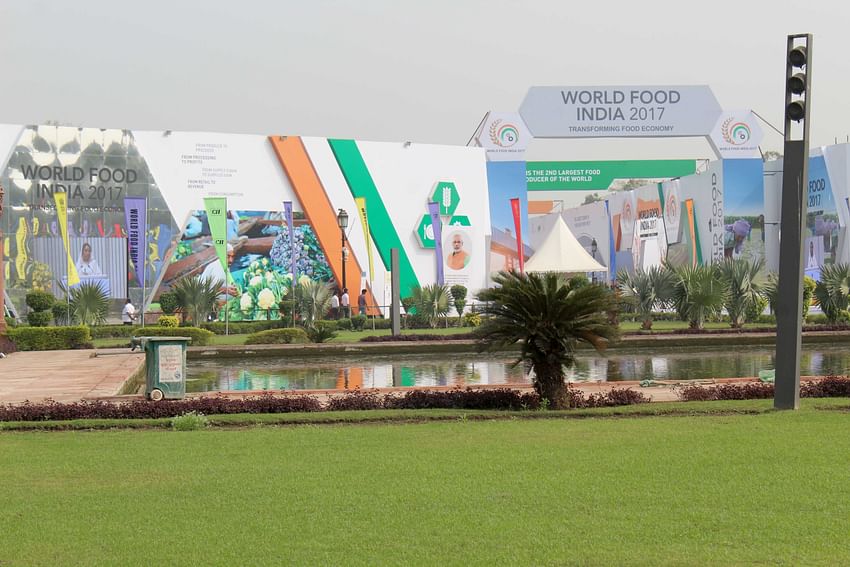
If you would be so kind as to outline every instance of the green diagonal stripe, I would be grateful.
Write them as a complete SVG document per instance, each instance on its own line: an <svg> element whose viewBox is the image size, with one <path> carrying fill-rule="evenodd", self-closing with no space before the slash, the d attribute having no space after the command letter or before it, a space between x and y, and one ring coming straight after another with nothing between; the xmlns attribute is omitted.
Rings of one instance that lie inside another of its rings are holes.
<svg viewBox="0 0 850 567"><path fill-rule="evenodd" d="M329 144L346 181L353 197L366 199L370 233L384 265L389 271L390 267L391 248L399 249L399 254L401 297L408 297L414 287L418 287L419 283L413 268L376 186L354 140L340 140L328 139Z"/></svg>

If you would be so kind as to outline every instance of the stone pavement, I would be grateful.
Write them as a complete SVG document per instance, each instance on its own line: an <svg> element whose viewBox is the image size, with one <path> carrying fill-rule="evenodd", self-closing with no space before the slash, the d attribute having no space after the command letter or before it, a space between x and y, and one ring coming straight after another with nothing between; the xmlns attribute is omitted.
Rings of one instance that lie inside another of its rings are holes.
<svg viewBox="0 0 850 567"><path fill-rule="evenodd" d="M13 353L0 360L0 403L21 402L27 400L35 402L50 398L57 401L73 401L114 396L120 393L124 383L144 369L144 355L140 353L99 351L93 350L72 350L65 351L23 352Z"/></svg>

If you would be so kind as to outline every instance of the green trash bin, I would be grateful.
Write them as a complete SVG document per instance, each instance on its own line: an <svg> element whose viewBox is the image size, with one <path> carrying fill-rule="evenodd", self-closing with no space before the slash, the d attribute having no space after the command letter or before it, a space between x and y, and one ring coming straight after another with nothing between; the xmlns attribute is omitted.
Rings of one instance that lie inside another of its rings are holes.
<svg viewBox="0 0 850 567"><path fill-rule="evenodd" d="M133 340L141 346L145 353L146 369L146 397L151 400L156 401L164 399L182 399L185 395L186 371L186 348L191 339L187 337L142 337Z"/></svg>

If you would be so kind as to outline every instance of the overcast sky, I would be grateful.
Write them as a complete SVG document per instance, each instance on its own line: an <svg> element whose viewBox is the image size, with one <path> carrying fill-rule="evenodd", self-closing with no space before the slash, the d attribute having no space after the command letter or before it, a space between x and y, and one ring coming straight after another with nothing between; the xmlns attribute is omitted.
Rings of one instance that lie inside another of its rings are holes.
<svg viewBox="0 0 850 567"><path fill-rule="evenodd" d="M850 132L848 2L756 1L619 1L596 2L477 0L351 0L209 1L151 0L0 0L0 123L41 123L50 120L81 126L309 135L464 145L487 110L515 111L531 85L710 85L723 108L751 108L782 129L785 36L790 33L814 33L812 143L819 145L845 140ZM704 140L633 140L535 141L530 159L598 159L712 157ZM781 150L782 138L765 126L765 149Z"/></svg>

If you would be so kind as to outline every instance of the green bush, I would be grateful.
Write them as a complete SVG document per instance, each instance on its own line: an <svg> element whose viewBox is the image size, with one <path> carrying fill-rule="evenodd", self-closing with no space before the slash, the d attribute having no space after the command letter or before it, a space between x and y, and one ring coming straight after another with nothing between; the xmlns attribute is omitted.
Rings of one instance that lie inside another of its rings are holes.
<svg viewBox="0 0 850 567"><path fill-rule="evenodd" d="M171 418L171 428L177 431L190 431L203 429L209 426L209 420L205 415L199 412L191 411L175 417Z"/></svg>
<svg viewBox="0 0 850 567"><path fill-rule="evenodd" d="M358 331L363 331L365 324L367 320L366 316L359 314L351 318L351 325L353 330Z"/></svg>
<svg viewBox="0 0 850 567"><path fill-rule="evenodd" d="M175 292L165 292L160 295L159 302L160 308L162 312L168 315L173 315L179 306L178 297Z"/></svg>
<svg viewBox="0 0 850 567"><path fill-rule="evenodd" d="M99 325L90 327L91 336L95 339L106 338L124 338L139 334L143 334L139 327L130 326L128 325Z"/></svg>
<svg viewBox="0 0 850 567"><path fill-rule="evenodd" d="M469 313L464 316L464 321L466 326L471 327L476 327L480 326L481 322L481 318L480 314L476 313Z"/></svg>
<svg viewBox="0 0 850 567"><path fill-rule="evenodd" d="M33 311L46 311L50 310L55 302L55 299L53 295L47 292L37 291L32 291L26 294L25 299L26 305Z"/></svg>
<svg viewBox="0 0 850 567"><path fill-rule="evenodd" d="M191 346L208 346L214 334L207 330L194 327L179 327L175 328L169 327L146 327L143 329L136 326L134 335L142 337L146 336L169 337L186 337L191 338Z"/></svg>
<svg viewBox="0 0 850 567"><path fill-rule="evenodd" d="M47 310L43 311L32 311L27 314L27 321L30 326L35 327L47 327L53 319L53 314L51 310Z"/></svg>
<svg viewBox="0 0 850 567"><path fill-rule="evenodd" d="M323 343L336 337L337 335L334 322L316 321L313 325L304 328L310 342L317 343Z"/></svg>
<svg viewBox="0 0 850 567"><path fill-rule="evenodd" d="M219 321L204 323L199 327L210 331L217 335L234 334L248 334L271 329L288 327L292 321L282 320L274 320L272 321L251 321L231 322L227 323Z"/></svg>
<svg viewBox="0 0 850 567"><path fill-rule="evenodd" d="M158 326L163 327L174 328L179 326L180 321L178 317L173 315L163 315L158 318Z"/></svg>
<svg viewBox="0 0 850 567"><path fill-rule="evenodd" d="M759 318L763 315L768 306L769 302L767 298L761 295L759 295L756 300L748 305L745 311L745 322L758 322Z"/></svg>
<svg viewBox="0 0 850 567"><path fill-rule="evenodd" d="M352 323L351 319L341 319L337 321L337 329L340 330L348 331L352 330Z"/></svg>
<svg viewBox="0 0 850 567"><path fill-rule="evenodd" d="M314 323L317 325L321 325L334 331L339 330L339 322L335 320L319 320Z"/></svg>
<svg viewBox="0 0 850 567"><path fill-rule="evenodd" d="M16 320L10 317L6 317L4 318L6 325L7 328L11 328L17 326L17 324Z"/></svg>
<svg viewBox="0 0 850 567"><path fill-rule="evenodd" d="M309 342L308 334L301 328L284 328L280 329L273 329L250 334L245 341L245 345L274 344L301 344Z"/></svg>
<svg viewBox="0 0 850 567"><path fill-rule="evenodd" d="M83 326L74 326L72 327L17 327L8 329L8 336L15 344L18 350L25 351L63 350L92 348L91 342L92 338L88 328Z"/></svg>
<svg viewBox="0 0 850 567"><path fill-rule="evenodd" d="M808 324L815 325L828 324L829 322L828 317L822 313L817 314L810 314L806 316L805 321Z"/></svg>
<svg viewBox="0 0 850 567"><path fill-rule="evenodd" d="M53 319L56 325L66 326L69 322L68 318L69 316L69 308L68 304L56 301L51 308L51 311L53 315Z"/></svg>

